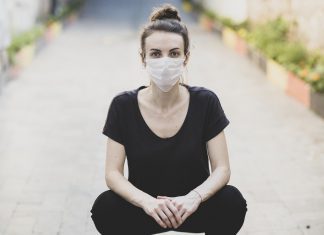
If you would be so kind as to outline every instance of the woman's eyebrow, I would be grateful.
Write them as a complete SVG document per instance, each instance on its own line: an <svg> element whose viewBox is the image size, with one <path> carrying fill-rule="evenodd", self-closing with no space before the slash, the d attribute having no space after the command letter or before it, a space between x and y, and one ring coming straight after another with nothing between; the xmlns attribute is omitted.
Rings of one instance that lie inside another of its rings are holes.
<svg viewBox="0 0 324 235"><path fill-rule="evenodd" d="M160 49L153 48L151 49L150 50L158 51L162 51ZM181 49L179 48L173 48L168 51L171 51L178 49Z"/></svg>

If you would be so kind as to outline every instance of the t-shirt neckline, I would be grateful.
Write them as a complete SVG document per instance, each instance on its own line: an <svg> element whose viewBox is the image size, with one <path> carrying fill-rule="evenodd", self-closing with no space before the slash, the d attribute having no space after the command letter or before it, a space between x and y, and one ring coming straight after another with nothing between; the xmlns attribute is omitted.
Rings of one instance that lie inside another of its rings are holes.
<svg viewBox="0 0 324 235"><path fill-rule="evenodd" d="M141 122L144 124L145 128L150 135L154 138L161 141L166 141L171 140L175 138L181 134L186 126L190 115L192 104L192 97L191 88L189 85L183 83L179 83L179 84L185 86L189 92L189 103L186 115L184 120L181 126L177 132L173 136L167 137L161 137L154 133L151 129L147 124L142 115L139 107L138 98L138 94L139 90L143 89L149 87L144 85L143 85L139 87L135 90L135 104L136 112Z"/></svg>

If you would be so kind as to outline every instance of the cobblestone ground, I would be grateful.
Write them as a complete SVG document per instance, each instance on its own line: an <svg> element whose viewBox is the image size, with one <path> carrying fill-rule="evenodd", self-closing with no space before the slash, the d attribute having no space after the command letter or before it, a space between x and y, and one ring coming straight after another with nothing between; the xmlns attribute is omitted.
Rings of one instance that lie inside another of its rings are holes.
<svg viewBox="0 0 324 235"><path fill-rule="evenodd" d="M16 80L9 83L0 99L0 234L10 235L19 234L69 234L97 234L90 217L90 208L97 195L106 189L104 180L105 138L101 133L111 98L121 90L132 89L148 82L147 76L141 65L139 54L139 29L147 18L153 6L161 1L118 1L94 0L87 3L81 13L81 18L39 54L30 67ZM230 183L241 190L248 202L248 212L243 226L239 234L244 235L271 234L290 235L309 234L320 235L324 233L324 121L270 84L262 73L245 59L226 48L216 36L203 31L183 13L183 19L188 25L192 42L191 55L188 71L188 84L212 88L219 96L225 111L231 123L226 130L232 173ZM179 6L179 2L169 1Z"/></svg>

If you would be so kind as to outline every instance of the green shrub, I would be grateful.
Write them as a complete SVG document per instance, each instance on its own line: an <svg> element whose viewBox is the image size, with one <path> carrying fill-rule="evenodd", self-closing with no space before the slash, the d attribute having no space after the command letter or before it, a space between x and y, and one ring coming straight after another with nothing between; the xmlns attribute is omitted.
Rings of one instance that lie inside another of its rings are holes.
<svg viewBox="0 0 324 235"><path fill-rule="evenodd" d="M258 47L266 56L274 60L278 60L277 59L284 49L285 45L285 43L284 43L280 41L276 42L270 43L260 49L260 47Z"/></svg>
<svg viewBox="0 0 324 235"><path fill-rule="evenodd" d="M45 29L45 25L57 20L63 19L64 18L77 9L83 4L84 0L75 0L62 7L61 9L57 15L52 15L48 16L44 25L39 25L35 26L29 30L19 34L13 36L11 43L7 49L7 51L9 58L10 63L13 64L14 62L14 57L17 52L25 46L31 44L37 40L44 33Z"/></svg>
<svg viewBox="0 0 324 235"><path fill-rule="evenodd" d="M13 38L10 45L7 49L8 54L10 63L14 63L14 55L25 46L26 46L33 43L34 42L42 35L45 29L44 26L40 25L36 26L35 26L29 30L19 34L13 36Z"/></svg>
<svg viewBox="0 0 324 235"><path fill-rule="evenodd" d="M310 74L309 79L311 81L309 81L316 92L323 93L324 93L324 63L320 64L318 64L315 66Z"/></svg>
<svg viewBox="0 0 324 235"><path fill-rule="evenodd" d="M204 11L204 15L205 15L209 18L213 20L216 20L218 17L214 11L207 9L205 10Z"/></svg>
<svg viewBox="0 0 324 235"><path fill-rule="evenodd" d="M247 40L252 44L262 51L268 51L267 47L272 44L275 43L279 43L286 40L287 35L289 28L289 27L288 23L284 21L281 17L279 17L275 19L275 20L267 22L267 23L259 25L248 35ZM279 47L282 45L278 45Z"/></svg>
<svg viewBox="0 0 324 235"><path fill-rule="evenodd" d="M237 31L238 30L242 28L248 29L247 28L249 27L248 22L246 19L245 21L238 23L233 21L231 18L227 17L218 17L218 22L219 20L221 24L230 28Z"/></svg>
<svg viewBox="0 0 324 235"><path fill-rule="evenodd" d="M247 40L254 45L267 56L283 65L287 66L292 63L297 64L307 60L307 51L305 47L301 43L297 42L288 42L289 23L285 21L280 17L277 17L276 19L260 25L258 26L248 35Z"/></svg>
<svg viewBox="0 0 324 235"><path fill-rule="evenodd" d="M283 43L282 51L279 54L276 59L279 63L284 65L295 64L299 64L307 60L307 53L306 49L301 43L293 42L285 42L287 43Z"/></svg>

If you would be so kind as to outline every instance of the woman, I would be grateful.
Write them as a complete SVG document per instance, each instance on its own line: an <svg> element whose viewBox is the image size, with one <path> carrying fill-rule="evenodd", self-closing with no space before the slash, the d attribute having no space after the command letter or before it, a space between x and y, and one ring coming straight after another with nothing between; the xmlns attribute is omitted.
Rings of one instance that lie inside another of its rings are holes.
<svg viewBox="0 0 324 235"><path fill-rule="evenodd" d="M207 88L187 85L180 81L189 57L189 41L187 28L181 21L177 10L173 5L165 4L151 13L151 21L144 29L141 36L141 58L144 66L147 70L151 81L149 86L141 86L133 90L121 92L114 97L110 105L103 132L108 138L106 164L106 183L110 189L100 194L95 201L91 211L94 223L98 231L102 234L124 235L133 234L138 235L159 233L171 230L189 232L205 232L210 235L218 234L225 235L236 234L243 224L247 208L246 200L235 186L227 185L230 178L230 168L224 130L229 123L216 94ZM128 161L129 176L127 180L123 174L124 164L126 156ZM209 170L208 157L211 165L212 175Z"/></svg>

